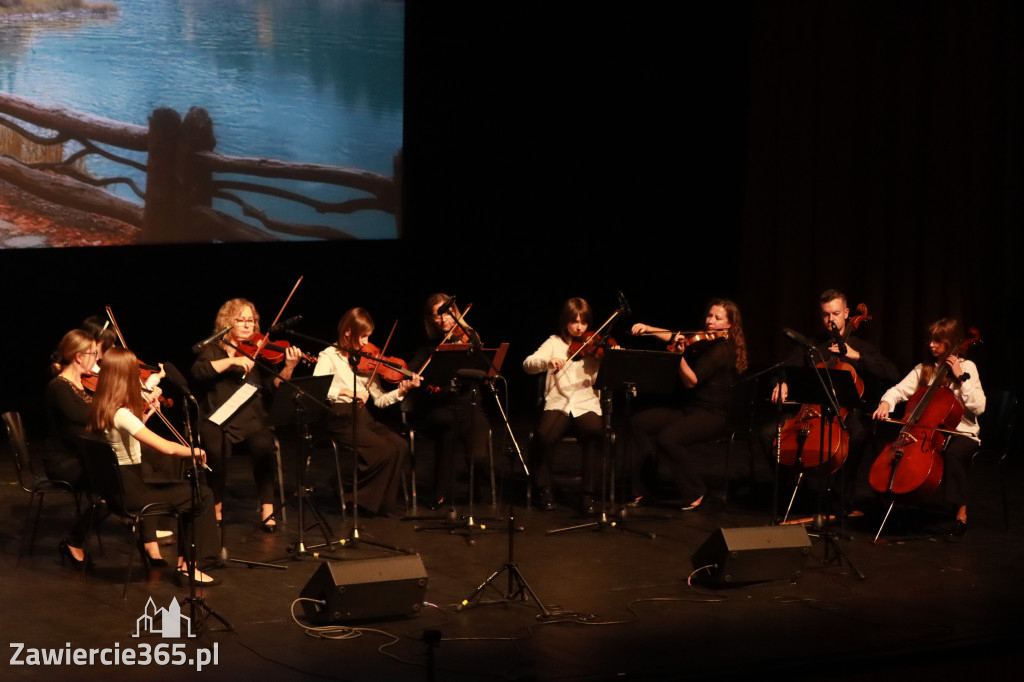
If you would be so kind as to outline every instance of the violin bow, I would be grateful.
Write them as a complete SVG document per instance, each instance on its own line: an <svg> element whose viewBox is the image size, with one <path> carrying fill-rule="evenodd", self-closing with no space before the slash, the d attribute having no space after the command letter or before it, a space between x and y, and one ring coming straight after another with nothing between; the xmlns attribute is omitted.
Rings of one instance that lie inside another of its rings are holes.
<svg viewBox="0 0 1024 682"><path fill-rule="evenodd" d="M449 330L428 357L420 369L417 373L421 375L431 361L434 353L443 345L448 341L458 325L456 325ZM472 309L473 305L471 302L460 314L456 319L457 323L464 325L464 317Z"/></svg>
<svg viewBox="0 0 1024 682"><path fill-rule="evenodd" d="M377 361L367 383L367 391L369 391L369 387L372 383L380 367L381 362L385 354L387 348L393 336L393 334L397 326L397 320L395 320L387 338L384 347L380 349L380 353L377 356Z"/></svg>
<svg viewBox="0 0 1024 682"><path fill-rule="evenodd" d="M173 434L181 444L187 447L191 447L184 438L163 414L160 409L154 406L154 412L163 423ZM116 321L110 306L105 307L109 319L123 348L129 349L121 333L119 326ZM140 379L140 390L145 387L141 385Z"/></svg>
<svg viewBox="0 0 1024 682"><path fill-rule="evenodd" d="M269 340L269 330L276 326L276 325L301 282L304 276L300 276L296 282L288 296L282 305L276 316L271 324L268 328L268 332L264 334L258 343L256 350L253 354L253 359L258 357L263 348Z"/></svg>
<svg viewBox="0 0 1024 682"><path fill-rule="evenodd" d="M583 342L578 350L567 358L565 364L556 372L556 376L562 372L569 363L587 347L593 343L594 339L598 338L600 332L622 313L621 309L615 311L590 337Z"/></svg>

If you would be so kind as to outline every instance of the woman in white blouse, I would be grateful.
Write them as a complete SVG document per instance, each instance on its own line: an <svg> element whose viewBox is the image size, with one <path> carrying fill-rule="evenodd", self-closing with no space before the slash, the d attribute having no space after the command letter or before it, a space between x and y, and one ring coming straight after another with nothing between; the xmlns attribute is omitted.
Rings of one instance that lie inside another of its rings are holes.
<svg viewBox="0 0 1024 682"><path fill-rule="evenodd" d="M395 500L400 477L400 468L409 455L409 445L402 437L386 426L377 422L367 409L366 404L370 399L378 407L383 408L401 401L410 389L419 385L419 377L402 381L394 388L386 391L383 387L379 373L373 376L356 373L352 367L358 364L359 356L349 351L358 351L368 344L375 325L369 313L361 308L354 308L345 313L338 325L338 343L320 352L313 375L334 375L327 397L332 407L326 426L338 443L353 448L357 454L359 482L358 503L361 509L377 515L388 516ZM358 404L353 408L353 398Z"/></svg>
<svg viewBox="0 0 1024 682"><path fill-rule="evenodd" d="M601 361L597 353L582 353L568 362L570 345L575 341L581 344L593 321L590 305L583 298L570 298L563 306L559 320L559 333L551 336L522 364L528 374L546 373L544 410L536 427L531 450L531 467L538 508L546 510L554 509L550 464L555 445L573 428L583 450L580 506L583 513L593 513L596 509L597 475L603 428L599 393L593 388Z"/></svg>
<svg viewBox="0 0 1024 682"><path fill-rule="evenodd" d="M949 367L944 382L963 405L963 416L955 430L963 434L950 437L942 453L944 462L943 479L945 500L955 509L956 521L947 539L955 542L965 535L967 527L968 466L974 454L980 447L980 429L976 417L985 411L986 400L976 365L972 361L958 357L955 353L965 338L959 320L944 318L932 323L928 329L931 361L919 364L900 382L886 391L873 415L874 419L885 420L896 405L909 399L921 388L929 387L941 366Z"/></svg>

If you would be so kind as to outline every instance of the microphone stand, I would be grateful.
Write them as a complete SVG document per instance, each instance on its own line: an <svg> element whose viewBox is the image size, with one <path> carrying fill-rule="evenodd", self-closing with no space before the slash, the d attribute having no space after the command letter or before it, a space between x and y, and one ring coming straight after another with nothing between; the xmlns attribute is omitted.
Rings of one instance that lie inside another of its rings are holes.
<svg viewBox="0 0 1024 682"><path fill-rule="evenodd" d="M509 495L507 528L508 540L508 557L501 567L493 572L468 596L457 605L456 610L460 611L480 604L480 594L503 574L507 572L507 588L500 603L531 598L540 610L540 618L548 618L552 615L528 583L515 560L514 549L515 545L514 540L516 534L520 529L515 524L514 502ZM530 476L529 469L510 426L509 421L491 381L491 388L511 442L513 447L509 451L510 460L516 456L529 482ZM500 375L491 378L497 379Z"/></svg>
<svg viewBox="0 0 1024 682"><path fill-rule="evenodd" d="M197 635L205 626L206 619L212 616L217 620L229 631L234 631L233 626L222 616L208 605L203 597L197 595L197 584L195 575L197 568L196 528L200 498L199 475L199 463L196 452L197 448L196 441L193 436L189 406L186 404L183 411L184 419L185 437L190 450L191 468L186 474L191 483L191 506L189 512L192 518L189 524L188 556L185 560L185 565L188 572L190 591L189 597L181 601L182 605L189 604L193 635ZM198 402L186 386L180 386L187 401L194 404L198 416L199 410Z"/></svg>
<svg viewBox="0 0 1024 682"><path fill-rule="evenodd" d="M364 352L356 349L342 348L336 344L288 329L288 334L317 344L322 346L335 348L346 353L353 372L353 396L351 403L352 442L351 447L354 460L353 464L352 513L353 520L351 529L348 537L337 542L343 547L355 548L362 543L403 554L415 554L414 550L365 539L361 536L358 499L359 477L358 429L359 409L369 409L359 405L355 396L357 387L355 367L360 357L375 358L373 354ZM330 413L332 411L330 406L320 401L316 401ZM305 437L307 441L312 439L307 430ZM300 535L302 521L300 508ZM342 505L344 500L342 495Z"/></svg>

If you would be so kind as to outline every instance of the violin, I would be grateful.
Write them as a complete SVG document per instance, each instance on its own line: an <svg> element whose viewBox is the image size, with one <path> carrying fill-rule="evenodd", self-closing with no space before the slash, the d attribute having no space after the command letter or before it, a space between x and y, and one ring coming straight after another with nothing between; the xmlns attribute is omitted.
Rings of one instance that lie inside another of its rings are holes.
<svg viewBox="0 0 1024 682"><path fill-rule="evenodd" d="M595 357L599 358L603 357L605 348L618 345L614 339L609 337L603 337L596 332L592 331L586 331L580 336L572 338L569 344L568 351L568 357L573 360L578 360L584 357Z"/></svg>
<svg viewBox="0 0 1024 682"><path fill-rule="evenodd" d="M383 356L381 349L371 343L367 343L359 349L358 354L360 358L355 370L357 374L364 376L371 376L375 373L387 382L397 384L404 380L413 378L415 374L409 370L406 362L400 358L388 356Z"/></svg>
<svg viewBox="0 0 1024 682"><path fill-rule="evenodd" d="M265 338L263 334L256 332L248 339L236 344L239 349L254 359L260 358L272 364L279 364L285 357L285 353L291 346L290 342L283 340L272 343L268 340L261 344ZM307 364L316 364L316 358L306 353L300 353L300 361Z"/></svg>
<svg viewBox="0 0 1024 682"><path fill-rule="evenodd" d="M140 377L143 384L142 392L152 393L152 389L145 388L145 381L153 374L162 371L159 367L145 364L140 359L139 363L140 371ZM95 373L83 374L80 379L83 387L87 392L94 393L98 387L99 373ZM174 405L173 399L160 395L158 399L162 406L170 408Z"/></svg>
<svg viewBox="0 0 1024 682"><path fill-rule="evenodd" d="M904 425L896 439L885 448L872 465L869 475L869 483L876 492L883 494L925 497L937 489L942 480L944 461L941 455L950 431L954 431L963 417L964 405L945 382L950 366L943 361L930 386L919 388L907 402ZM975 328L970 328L968 337L955 355L963 356L971 346L980 340L980 332Z"/></svg>
<svg viewBox="0 0 1024 682"><path fill-rule="evenodd" d="M688 347L696 343L729 337L729 330L723 328L722 330L704 331L687 334L678 331L674 336L672 342L667 345L668 352L683 352Z"/></svg>
<svg viewBox="0 0 1024 682"><path fill-rule="evenodd" d="M826 445L828 452L822 453L821 425L822 405L803 404L796 416L784 423L781 430L781 445L779 449L779 463L784 466L801 466L807 468L817 467L825 461L831 461L830 474L838 471L847 458L849 450L849 433L841 428L827 429ZM838 359L839 355L834 355L826 362L816 364L817 368L845 370L851 372L858 395L863 396L864 382L858 376L853 366ZM857 306L858 315L847 320L841 340L843 344L862 322L872 319L868 314L866 304L862 303ZM844 420L848 412L847 408L840 408L840 415Z"/></svg>

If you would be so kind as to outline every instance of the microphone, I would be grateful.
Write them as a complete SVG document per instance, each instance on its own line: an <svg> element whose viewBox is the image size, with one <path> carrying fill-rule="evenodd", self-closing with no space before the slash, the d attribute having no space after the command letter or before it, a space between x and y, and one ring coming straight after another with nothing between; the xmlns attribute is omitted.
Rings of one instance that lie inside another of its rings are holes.
<svg viewBox="0 0 1024 682"><path fill-rule="evenodd" d="M267 333L271 333L291 328L297 324L302 320L302 315L296 315L284 321L272 326Z"/></svg>
<svg viewBox="0 0 1024 682"><path fill-rule="evenodd" d="M456 376L461 379L468 379L466 380L485 382L491 378L488 372L484 370L474 369L458 369L456 372Z"/></svg>
<svg viewBox="0 0 1024 682"><path fill-rule="evenodd" d="M811 340L799 333L789 328L784 328L783 331L784 335L793 341L808 348L815 348L815 344Z"/></svg>
<svg viewBox="0 0 1024 682"><path fill-rule="evenodd" d="M631 314L631 308L623 292L619 290L618 295L619 309L623 315L627 316Z"/></svg>
<svg viewBox="0 0 1024 682"><path fill-rule="evenodd" d="M224 336L232 329L233 325L229 325L213 334L205 339L193 345L191 349L193 353L198 353L209 344L218 340Z"/></svg>
<svg viewBox="0 0 1024 682"><path fill-rule="evenodd" d="M187 381L180 371L172 363L166 362L163 365L167 380L183 391L186 396L192 397Z"/></svg>
<svg viewBox="0 0 1024 682"><path fill-rule="evenodd" d="M831 332L833 340L837 345L839 350L839 355L846 355L847 351L846 345L842 339L837 326L834 321L831 324Z"/></svg>
<svg viewBox="0 0 1024 682"><path fill-rule="evenodd" d="M437 313L436 313L438 317L442 317L446 313L454 306L456 300L456 296L452 296L438 309Z"/></svg>

